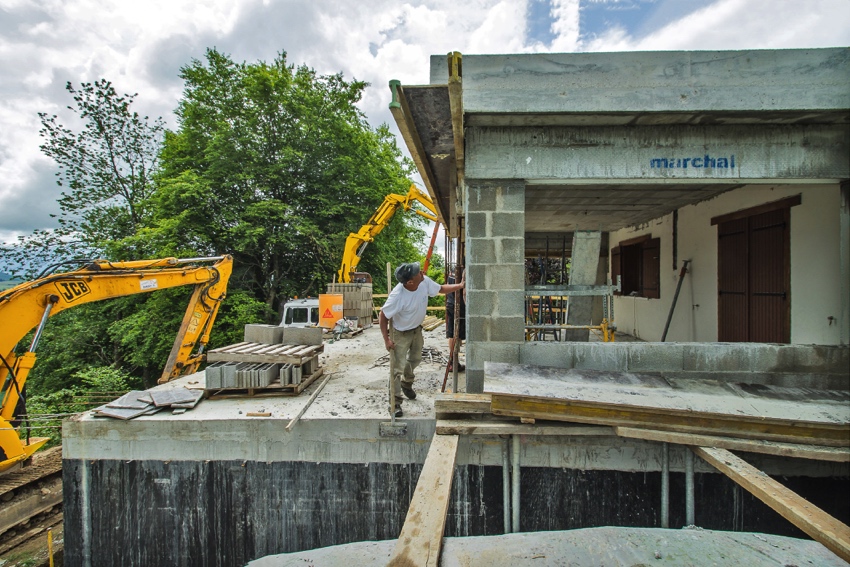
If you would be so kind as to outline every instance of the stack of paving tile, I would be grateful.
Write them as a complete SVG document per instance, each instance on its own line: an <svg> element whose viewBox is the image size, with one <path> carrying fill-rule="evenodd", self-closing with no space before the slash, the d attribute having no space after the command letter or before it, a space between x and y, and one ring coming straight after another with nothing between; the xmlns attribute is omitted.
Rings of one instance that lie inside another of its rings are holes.
<svg viewBox="0 0 850 567"><path fill-rule="evenodd" d="M132 391L109 403L94 410L96 415L125 420L133 419L140 416L153 414L167 408L172 408L173 413L182 413L195 407L201 400L203 396L203 391L193 390L183 387L171 389L144 391Z"/></svg>

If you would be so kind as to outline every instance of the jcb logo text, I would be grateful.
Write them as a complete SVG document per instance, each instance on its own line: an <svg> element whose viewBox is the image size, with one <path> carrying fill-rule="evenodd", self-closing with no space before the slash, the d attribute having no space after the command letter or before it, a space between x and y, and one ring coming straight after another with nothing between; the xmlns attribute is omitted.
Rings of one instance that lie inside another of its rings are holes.
<svg viewBox="0 0 850 567"><path fill-rule="evenodd" d="M74 281L70 282L63 282L54 284L66 302L70 303L92 292L91 289L84 281Z"/></svg>

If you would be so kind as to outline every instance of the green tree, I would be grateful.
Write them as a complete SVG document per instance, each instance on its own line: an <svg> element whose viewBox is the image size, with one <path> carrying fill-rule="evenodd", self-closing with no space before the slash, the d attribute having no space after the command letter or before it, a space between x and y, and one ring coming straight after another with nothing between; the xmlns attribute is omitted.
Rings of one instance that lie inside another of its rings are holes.
<svg viewBox="0 0 850 567"><path fill-rule="evenodd" d="M58 116L39 113L42 127L40 133L44 141L40 147L43 153L54 160L58 167L57 184L64 189L58 201L60 208L56 229L38 230L20 239L16 246L0 248L0 260L17 274L32 278L43 265L73 257L108 256L116 242L135 233L143 227L148 213L146 203L154 191L153 175L158 168L158 157L164 131L162 119L151 120L130 109L136 95L119 95L110 82L102 79L76 88L69 82L65 87L75 103L67 107L82 126L79 131L63 125Z"/></svg>
<svg viewBox="0 0 850 567"><path fill-rule="evenodd" d="M271 63L239 64L215 50L208 50L205 61L195 60L180 71L186 87L178 108L179 130L167 134L162 158L163 172L156 201L158 238L204 253L232 253L237 260L236 279L275 312L288 296L320 294L338 269L345 237L366 221L389 192L406 192L411 165L403 159L387 127L371 128L356 105L367 83L346 80L340 75L321 76L308 67L289 65L283 53ZM394 223L370 250L373 261L363 265L380 268L383 262L416 257L415 244L423 235L411 215Z"/></svg>

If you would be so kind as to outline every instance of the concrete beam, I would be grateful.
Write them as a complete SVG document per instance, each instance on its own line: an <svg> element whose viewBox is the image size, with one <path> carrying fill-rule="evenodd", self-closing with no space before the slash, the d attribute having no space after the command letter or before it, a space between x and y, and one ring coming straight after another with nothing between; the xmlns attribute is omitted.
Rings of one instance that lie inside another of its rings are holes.
<svg viewBox="0 0 850 567"><path fill-rule="evenodd" d="M570 180L598 180L609 184L613 180L650 181L662 183L692 180L704 183L742 183L752 181L836 182L850 177L850 127L842 125L754 126L678 126L617 127L467 128L467 179L523 179L532 184Z"/></svg>
<svg viewBox="0 0 850 567"><path fill-rule="evenodd" d="M764 113L782 111L838 111L845 117L850 105L850 48L726 51L692 51L486 55L463 55L463 105L466 113L514 113L527 116L537 113L582 113L595 114L633 112L672 113L715 112ZM444 55L430 57L431 84L444 84L448 81Z"/></svg>

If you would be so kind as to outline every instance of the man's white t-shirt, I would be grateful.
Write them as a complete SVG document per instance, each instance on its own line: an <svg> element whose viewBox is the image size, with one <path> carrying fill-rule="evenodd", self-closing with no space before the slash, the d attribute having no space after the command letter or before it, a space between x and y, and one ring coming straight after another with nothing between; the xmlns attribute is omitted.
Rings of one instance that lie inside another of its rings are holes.
<svg viewBox="0 0 850 567"><path fill-rule="evenodd" d="M438 295L441 288L440 284L425 276L422 282L415 291L409 291L400 283L395 286L389 295L382 309L384 316L388 319L392 319L393 326L396 330L405 331L413 329L421 325L425 318L429 297Z"/></svg>

